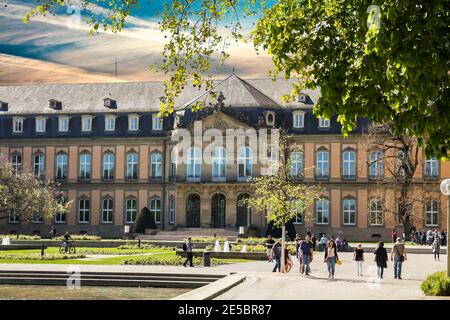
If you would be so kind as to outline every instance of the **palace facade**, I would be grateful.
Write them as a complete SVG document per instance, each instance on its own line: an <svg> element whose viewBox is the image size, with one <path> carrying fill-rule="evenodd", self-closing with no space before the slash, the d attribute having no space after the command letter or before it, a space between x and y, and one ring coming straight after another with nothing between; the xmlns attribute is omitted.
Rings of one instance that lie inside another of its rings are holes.
<svg viewBox="0 0 450 320"><path fill-rule="evenodd" d="M45 220L37 218L32 222L21 221L20 217L12 214L7 221L0 221L0 233L18 232L46 234L53 223L59 232L85 232L106 237L122 237L127 225L132 225L140 210L146 206L154 214L159 228L165 230L188 228L212 228L236 230L240 226L251 227L263 236L267 223L266 214L238 205L240 200L253 194L248 178L267 173L271 166L258 160L264 152L263 158L271 159L265 148L258 147L262 132L267 133L267 142L279 128L287 134L293 174L300 176L299 183L320 183L325 189L324 198L308 208L312 219L305 220L300 214L294 222L301 235L309 227L316 233L344 234L348 240L369 240L388 239L392 228L403 229L396 216L385 213L396 209L396 194L380 187L380 180L389 179L389 172L382 162L368 165L369 160L380 156L379 151L368 148L363 139L369 121L358 118L358 126L348 138L343 138L336 118L329 119L317 118L311 111L320 91L305 90L296 102L282 103L281 96L290 92L291 83L283 80L260 79L246 80L233 75L222 81L216 81L213 91L203 91L190 87L185 89L177 101L174 114L164 119L158 117L159 104L164 94L163 82L54 85L0 86L0 153L7 157L17 171L29 172L43 179L52 179L59 182L67 200L71 202L69 212ZM423 200L414 204L413 225L417 228L442 228L446 222L446 198L439 193L439 181L450 176L450 163L426 158L421 154L419 167L414 176L414 192ZM227 130L243 136L244 144L230 149L226 142L206 152L212 156L209 162L203 158L211 139L204 139L209 128L226 139ZM182 162L179 149L183 139L191 144L184 151ZM245 138L246 132L257 131L258 142ZM195 131L200 123L203 140L195 142ZM201 111L193 112L191 107L201 100L205 106Z"/></svg>

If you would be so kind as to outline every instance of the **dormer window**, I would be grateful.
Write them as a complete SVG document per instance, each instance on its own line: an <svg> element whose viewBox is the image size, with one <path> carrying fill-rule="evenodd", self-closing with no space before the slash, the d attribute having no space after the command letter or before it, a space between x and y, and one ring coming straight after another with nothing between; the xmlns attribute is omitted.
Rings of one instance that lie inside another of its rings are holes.
<svg viewBox="0 0 450 320"><path fill-rule="evenodd" d="M49 107L52 109L57 110L61 110L62 108L62 102L59 101L54 99L50 99L49 102Z"/></svg>
<svg viewBox="0 0 450 320"><path fill-rule="evenodd" d="M115 115L106 115L105 118L105 131L115 131L115 127L116 117Z"/></svg>
<svg viewBox="0 0 450 320"><path fill-rule="evenodd" d="M1 101L0 102L0 111L4 111L4 112L8 111L8 103Z"/></svg>
<svg viewBox="0 0 450 320"><path fill-rule="evenodd" d="M22 117L13 117L13 133L23 133L23 128L24 118Z"/></svg>
<svg viewBox="0 0 450 320"><path fill-rule="evenodd" d="M330 120L323 117L320 117L319 120L319 128L329 128L330 126Z"/></svg>
<svg viewBox="0 0 450 320"><path fill-rule="evenodd" d="M302 103L306 103L307 99L307 95L303 94L300 94L298 98L298 102Z"/></svg>
<svg viewBox="0 0 450 320"><path fill-rule="evenodd" d="M109 98L105 98L104 101L104 105L106 108L115 109L117 106L116 101L112 99Z"/></svg>
<svg viewBox="0 0 450 320"><path fill-rule="evenodd" d="M266 113L266 125L271 126L273 126L275 123L275 113L271 111L270 111Z"/></svg>
<svg viewBox="0 0 450 320"><path fill-rule="evenodd" d="M83 115L82 118L82 123L81 130L84 132L91 132L92 130L92 121L93 117L90 115Z"/></svg>
<svg viewBox="0 0 450 320"><path fill-rule="evenodd" d="M152 117L152 128L154 131L158 131L162 130L162 125L163 121L162 120L157 114L153 114Z"/></svg>
<svg viewBox="0 0 450 320"><path fill-rule="evenodd" d="M59 116L58 119L58 131L61 132L68 132L69 130L69 122L70 118L67 116Z"/></svg>
<svg viewBox="0 0 450 320"><path fill-rule="evenodd" d="M35 132L38 133L45 133L46 129L46 118L44 117L36 117L35 122Z"/></svg>
<svg viewBox="0 0 450 320"><path fill-rule="evenodd" d="M303 111L294 111L293 114L293 127L296 128L304 128L304 124L305 112Z"/></svg>
<svg viewBox="0 0 450 320"><path fill-rule="evenodd" d="M130 114L128 117L128 130L131 131L138 131L139 129L139 115L135 114Z"/></svg>

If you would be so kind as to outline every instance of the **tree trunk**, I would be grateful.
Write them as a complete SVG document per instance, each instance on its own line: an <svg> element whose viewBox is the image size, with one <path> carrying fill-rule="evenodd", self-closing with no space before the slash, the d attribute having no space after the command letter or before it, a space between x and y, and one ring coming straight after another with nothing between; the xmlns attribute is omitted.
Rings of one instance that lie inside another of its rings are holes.
<svg viewBox="0 0 450 320"><path fill-rule="evenodd" d="M286 228L284 223L282 226L282 237L281 260L281 264L280 271L281 273L285 273L285 240Z"/></svg>
<svg viewBox="0 0 450 320"><path fill-rule="evenodd" d="M405 215L403 219L403 225L405 236L405 241L411 241L411 227L412 229L409 213Z"/></svg>

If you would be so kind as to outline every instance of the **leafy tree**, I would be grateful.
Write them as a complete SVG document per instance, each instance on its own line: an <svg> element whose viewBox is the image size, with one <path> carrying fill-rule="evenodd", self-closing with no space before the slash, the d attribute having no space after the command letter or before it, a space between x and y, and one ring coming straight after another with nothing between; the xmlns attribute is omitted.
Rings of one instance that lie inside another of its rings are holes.
<svg viewBox="0 0 450 320"><path fill-rule="evenodd" d="M45 218L52 217L57 213L65 213L68 209L69 203L62 201L62 193L57 189L58 185L50 181L45 181L37 179L31 174L14 172L13 168L6 157L0 155L0 219L8 219L10 215L15 215L19 221L31 221L38 218Z"/></svg>
<svg viewBox="0 0 450 320"><path fill-rule="evenodd" d="M269 174L258 177L252 178L252 184L254 191L254 195L241 201L241 205L246 205L262 212L267 212L267 218L271 221L273 228L281 228L282 248L282 252L284 252L285 247L286 225L299 215L302 215L305 221L312 219L312 213L306 210L316 199L320 199L323 189L318 185L308 185L300 182L297 176L291 175L291 162L287 155L288 146L284 135L280 142L280 155L277 161L273 163ZM282 254L282 270L284 270L284 254Z"/></svg>
<svg viewBox="0 0 450 320"><path fill-rule="evenodd" d="M450 149L450 95L449 91L450 43L448 28L449 12L447 1L393 0L272 0L268 6L265 0L173 0L165 2L159 29L169 35L163 51L163 62L156 68L171 76L165 83L165 98L161 102L161 115L172 114L176 98L191 79L195 87L212 88L211 60L222 61L228 57L227 46L233 40L252 40L256 48L265 50L271 55L274 65L273 76L283 75L287 79L295 79L291 93L283 98L287 100L297 97L303 88L321 88L321 96L314 108L315 113L328 118L337 114L345 136L356 126L356 117L366 117L377 123L387 123L395 136L403 134L407 128L408 135L417 137L418 145L425 145L427 154L446 158ZM94 32L100 27L116 32L121 30L132 9L137 9L137 0L82 0L83 7L98 3L111 10L109 17L101 20L94 15L89 21ZM26 22L34 15L48 13L56 6L65 4L64 0L37 0L38 4L23 18ZM253 17L258 20L248 38L242 30L241 19Z"/></svg>
<svg viewBox="0 0 450 320"><path fill-rule="evenodd" d="M134 223L132 230L133 233L145 233L145 229L157 229L157 228L154 215L150 211L147 207L143 207L145 208L142 208L137 218Z"/></svg>

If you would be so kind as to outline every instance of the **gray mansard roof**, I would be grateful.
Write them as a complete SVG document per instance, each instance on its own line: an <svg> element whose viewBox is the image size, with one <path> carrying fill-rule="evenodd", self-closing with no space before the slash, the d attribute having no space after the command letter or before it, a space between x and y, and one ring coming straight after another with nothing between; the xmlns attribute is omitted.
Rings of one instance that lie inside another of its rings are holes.
<svg viewBox="0 0 450 320"><path fill-rule="evenodd" d="M8 111L0 113L1 114L54 114L74 113L139 112L158 111L160 99L164 94L164 87L163 82L138 82L136 83L110 83L88 84L58 84L15 86L0 86L0 101L8 104ZM309 107L316 103L320 93L319 90L306 90L302 92L310 98L306 104L296 102L286 105L281 102L281 96L290 92L292 82L281 79L274 81L269 78L243 80L234 74L223 80L216 81L214 90L217 94L221 91L225 97L225 104L238 107L266 107L270 108L297 107ZM188 84L177 100L175 108L177 110L188 107L197 100L202 100L207 103L213 102L209 91L197 89ZM104 101L107 97L117 102L117 108L110 110L104 106ZM62 110L55 110L49 107L49 101L53 99L62 103Z"/></svg>

